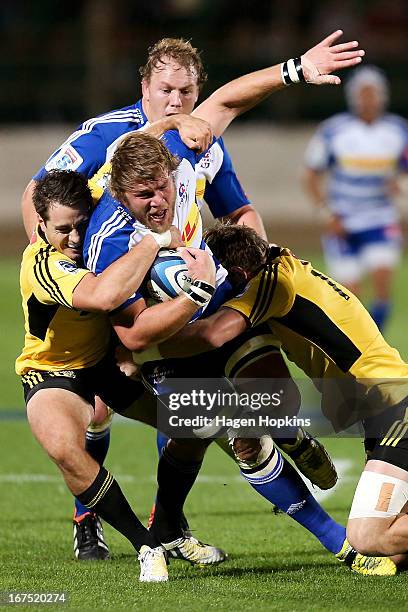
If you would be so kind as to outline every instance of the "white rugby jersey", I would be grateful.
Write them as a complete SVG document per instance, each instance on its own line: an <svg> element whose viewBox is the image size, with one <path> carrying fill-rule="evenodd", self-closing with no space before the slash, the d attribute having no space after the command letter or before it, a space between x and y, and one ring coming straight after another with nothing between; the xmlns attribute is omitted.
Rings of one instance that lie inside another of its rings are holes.
<svg viewBox="0 0 408 612"><path fill-rule="evenodd" d="M46 163L34 176L35 181L41 178L49 171L55 169L66 169L75 170L90 178L94 176L106 162L109 162L120 140L128 133L148 127L149 122L144 112L141 99L137 103L102 115L88 120L81 124L51 156ZM209 150L204 157L197 165L197 185L198 209L204 204L204 197L215 219L225 216L250 203L236 175L229 155L221 137ZM197 220L193 215L189 221L191 228Z"/></svg>
<svg viewBox="0 0 408 612"><path fill-rule="evenodd" d="M85 237L83 251L84 261L88 269L98 274L131 248L135 244L139 242L148 230L144 225L134 219L130 213L104 188L109 164L105 165L95 177L99 200L91 216ZM180 229L187 245L211 251L202 239L202 231L201 216L195 201L196 178L195 171L196 156L194 152L187 148L181 140L177 131L170 131L165 134L163 139L168 149L181 160L174 177L176 190L176 199L173 223ZM216 287L220 288L225 282L228 272L216 261ZM141 294L137 292L119 308L124 308L140 298ZM98 184L98 174L100 177L101 185Z"/></svg>
<svg viewBox="0 0 408 612"><path fill-rule="evenodd" d="M400 171L408 171L408 122L396 115L386 114L369 125L351 113L343 113L334 116L321 124L309 144L305 154L306 166L317 171L329 170L328 197L328 204L333 212L341 217L346 230L350 232L362 231L394 224L398 222L399 216L389 189L389 181Z"/></svg>

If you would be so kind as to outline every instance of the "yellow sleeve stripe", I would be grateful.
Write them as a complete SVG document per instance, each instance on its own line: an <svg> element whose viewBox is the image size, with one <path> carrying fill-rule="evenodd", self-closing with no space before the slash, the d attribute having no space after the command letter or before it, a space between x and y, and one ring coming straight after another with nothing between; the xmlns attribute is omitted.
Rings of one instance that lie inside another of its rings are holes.
<svg viewBox="0 0 408 612"><path fill-rule="evenodd" d="M252 309L250 313L249 318L252 326L256 326L266 314L272 301L277 284L278 272L278 263L273 264L269 262L264 269L260 282L256 298Z"/></svg>
<svg viewBox="0 0 408 612"><path fill-rule="evenodd" d="M45 249L41 248L35 258L34 273L36 280L51 298L54 301L71 309L72 307L67 300L66 300L57 283L50 273L48 262L49 256L50 256L51 246L47 246Z"/></svg>

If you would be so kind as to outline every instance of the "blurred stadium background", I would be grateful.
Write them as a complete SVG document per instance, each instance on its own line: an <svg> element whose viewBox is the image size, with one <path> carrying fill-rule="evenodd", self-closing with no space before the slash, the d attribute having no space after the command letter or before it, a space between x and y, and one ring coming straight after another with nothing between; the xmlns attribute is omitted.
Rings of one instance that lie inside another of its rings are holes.
<svg viewBox="0 0 408 612"><path fill-rule="evenodd" d="M26 242L20 217L20 198L26 183L51 152L84 119L138 100L140 92L138 67L145 61L147 47L163 36L181 36L189 39L200 49L209 77L202 94L202 99L221 84L245 72L264 67L301 52L338 27L345 31L347 39L357 38L367 51L366 62L381 66L388 74L392 87L391 110L404 115L408 93L406 30L408 26L408 4L403 0L395 0L391 5L383 0L338 1L288 0L284 3L266 0L156 0L150 3L127 0L81 0L71 3L54 0L4 0L0 4L0 72L2 85L0 95L0 209L1 213L0 250L5 317L11 312L14 318L5 331L4 354L1 365L3 391L0 398L0 406L7 408L21 402L18 383L13 375L12 362L21 345L21 323L16 275L19 256ZM319 255L319 227L312 209L300 188L299 177L304 148L317 122L344 108L343 87L293 87L277 94L235 122L225 137L239 176L248 194L262 215L272 241L290 245L297 253ZM405 227L408 219L407 186L400 200Z"/></svg>

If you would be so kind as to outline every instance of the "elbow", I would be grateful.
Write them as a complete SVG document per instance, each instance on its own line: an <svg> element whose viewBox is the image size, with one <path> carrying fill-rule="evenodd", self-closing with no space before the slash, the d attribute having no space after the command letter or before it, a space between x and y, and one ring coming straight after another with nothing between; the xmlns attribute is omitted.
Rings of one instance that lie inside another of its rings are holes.
<svg viewBox="0 0 408 612"><path fill-rule="evenodd" d="M122 330L118 335L123 345L129 350L136 353L140 353L149 348L153 343L148 341L148 339L143 337L131 330Z"/></svg>
<svg viewBox="0 0 408 612"><path fill-rule="evenodd" d="M152 343L147 342L145 339L141 338L133 338L129 340L129 343L124 343L127 348L133 352L138 353L140 353L144 351L149 348L152 344Z"/></svg>
<svg viewBox="0 0 408 612"><path fill-rule="evenodd" d="M103 290L99 290L95 296L96 300L95 306L97 310L109 315L115 310L123 303L126 298L122 292L112 296L112 287L106 288L104 286Z"/></svg>
<svg viewBox="0 0 408 612"><path fill-rule="evenodd" d="M217 329L217 325L207 325L203 331L202 335L202 339L206 346L207 350L211 350L219 348L226 342L222 337L222 336Z"/></svg>
<svg viewBox="0 0 408 612"><path fill-rule="evenodd" d="M97 301L96 307L98 312L101 312L107 315L111 314L118 306L119 304L108 297L104 298L104 297Z"/></svg>

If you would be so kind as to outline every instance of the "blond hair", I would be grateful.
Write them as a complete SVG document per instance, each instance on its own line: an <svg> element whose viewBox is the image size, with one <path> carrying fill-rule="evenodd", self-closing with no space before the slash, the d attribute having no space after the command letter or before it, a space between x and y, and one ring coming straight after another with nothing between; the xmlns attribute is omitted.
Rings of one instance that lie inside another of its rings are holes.
<svg viewBox="0 0 408 612"><path fill-rule="evenodd" d="M200 57L200 52L187 41L181 38L163 38L154 45L149 48L147 61L145 65L138 69L143 80L149 81L154 70L160 70L164 68L166 61L170 59L175 61L189 72L197 77L197 84L200 90L208 78Z"/></svg>
<svg viewBox="0 0 408 612"><path fill-rule="evenodd" d="M171 154L162 142L153 136L139 132L134 132L129 134L120 142L112 158L111 163L110 191L116 199L123 202L125 198L125 192L133 192L135 184L156 181L163 177L166 177L176 170L179 164L178 158Z"/></svg>

